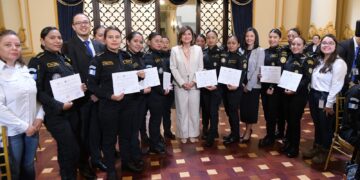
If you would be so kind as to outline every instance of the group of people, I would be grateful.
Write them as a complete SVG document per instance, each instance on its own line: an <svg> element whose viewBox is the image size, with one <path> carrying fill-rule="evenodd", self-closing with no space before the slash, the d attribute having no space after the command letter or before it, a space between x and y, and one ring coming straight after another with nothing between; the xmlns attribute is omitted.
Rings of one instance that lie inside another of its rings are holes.
<svg viewBox="0 0 360 180"><path fill-rule="evenodd" d="M315 139L313 148L303 153L303 158L312 158L313 162L320 163L324 161L331 143L334 119L334 110L336 95L341 91L345 92L349 87L359 83L359 62L360 26L352 40L358 52L350 58L343 54L354 49L339 45L334 35L316 36L318 40L307 46L296 27L288 31L288 45L281 47L280 42L282 35L280 30L272 29L269 33L269 48L264 49L259 46L259 38L257 30L251 27L246 30L243 37L230 36L226 41L226 47L219 46L218 35L215 31L211 30L204 35L196 35L188 25L179 30L177 44L170 50L168 38L154 31L145 39L141 33L134 31L127 35L125 49L121 51L122 43L121 31L115 26L94 28L93 39L90 39L90 19L81 13L73 16L72 27L76 34L73 38L64 43L60 31L54 27L46 27L40 32L42 52L32 58L27 67L21 57L21 42L14 31L6 30L0 33L0 124L8 127L12 179L35 179L34 160L39 137L38 132L43 123L56 141L61 179L76 179L78 168L81 175L88 179L96 179L95 168L107 172L107 179L118 179L115 166L117 155L116 146L120 148L121 169L139 173L145 169L140 141L148 144L148 152L152 154L166 154L166 139L180 138L182 143L194 143L199 141L200 131L200 106L202 115L202 130L201 137L204 141L204 146L211 148L218 137L219 107L222 101L229 120L231 133L223 137L223 144L247 143L251 140L252 128L257 122L260 96L265 116L267 133L259 142L259 147L271 146L277 138L284 138L284 144L281 149L289 158L297 157L299 152L301 120L305 107L308 101L315 128ZM114 94L112 73L135 71L139 82L143 81L146 76L144 69L156 67L161 84L154 87L144 87L140 92L129 94ZM61 102L55 99L49 81L79 73L82 83L80 87L86 95L71 102ZM220 84L197 89L195 72L215 69L218 77L221 67L233 68L242 71L239 84L233 85ZM280 88L277 84L261 83L261 66L277 66L284 70L303 75L296 91ZM171 107L174 101L176 109L176 134L171 133ZM172 74L173 87L163 88L163 77L165 72ZM245 122L245 131L240 135L239 121ZM148 110L150 115L148 127L145 120ZM149 49L143 53L145 41ZM162 123L164 134L160 135Z"/></svg>

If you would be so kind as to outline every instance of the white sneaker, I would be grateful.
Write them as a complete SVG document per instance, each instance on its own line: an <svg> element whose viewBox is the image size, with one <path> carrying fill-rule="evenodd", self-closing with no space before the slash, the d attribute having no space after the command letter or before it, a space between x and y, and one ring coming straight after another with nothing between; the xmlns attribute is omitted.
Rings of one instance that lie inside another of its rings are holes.
<svg viewBox="0 0 360 180"><path fill-rule="evenodd" d="M181 142L184 144L187 143L187 139L185 138L181 138Z"/></svg>
<svg viewBox="0 0 360 180"><path fill-rule="evenodd" d="M194 137L191 137L190 140L191 144L192 143L198 142L198 139Z"/></svg>

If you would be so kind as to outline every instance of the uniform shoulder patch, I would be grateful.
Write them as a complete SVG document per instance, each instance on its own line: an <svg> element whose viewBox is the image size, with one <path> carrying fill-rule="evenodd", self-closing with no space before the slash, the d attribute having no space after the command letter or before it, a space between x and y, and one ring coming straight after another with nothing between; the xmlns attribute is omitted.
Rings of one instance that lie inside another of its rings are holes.
<svg viewBox="0 0 360 180"><path fill-rule="evenodd" d="M114 65L113 61L108 60L106 61L102 61L102 65L105 66L109 66Z"/></svg>
<svg viewBox="0 0 360 180"><path fill-rule="evenodd" d="M55 62L51 62L47 63L47 65L48 68L58 67L59 65L59 63Z"/></svg>
<svg viewBox="0 0 360 180"><path fill-rule="evenodd" d="M314 60L313 59L309 59L308 61L307 59L307 64L312 65L314 64Z"/></svg>

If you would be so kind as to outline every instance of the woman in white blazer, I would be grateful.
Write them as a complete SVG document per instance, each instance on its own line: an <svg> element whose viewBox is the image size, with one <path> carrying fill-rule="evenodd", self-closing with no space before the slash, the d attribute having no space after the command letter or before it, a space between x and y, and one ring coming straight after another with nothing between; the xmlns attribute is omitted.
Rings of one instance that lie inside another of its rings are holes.
<svg viewBox="0 0 360 180"><path fill-rule="evenodd" d="M194 45L194 34L192 29L188 26L183 26L180 30L178 37L178 45L171 49L170 62L170 66L171 72L174 78L175 101L177 118L176 125L177 128L176 133L177 137L181 138L181 143L186 143L189 137L191 142L196 142L198 141L197 137L199 136L199 124L200 116L199 112L200 104L200 91L196 87L195 83L196 81L195 76L195 72L203 70L203 55L201 47Z"/></svg>
<svg viewBox="0 0 360 180"><path fill-rule="evenodd" d="M252 125L257 123L259 106L259 100L261 88L261 84L259 78L260 71L260 67L264 65L265 53L264 49L259 46L259 38L257 30L251 27L245 31L245 35L243 39L242 44L240 51L245 55L248 60L248 64L247 77L244 84L244 92L240 106L240 114L242 122L246 123L246 128L241 139L241 143L246 143L250 140L252 132Z"/></svg>

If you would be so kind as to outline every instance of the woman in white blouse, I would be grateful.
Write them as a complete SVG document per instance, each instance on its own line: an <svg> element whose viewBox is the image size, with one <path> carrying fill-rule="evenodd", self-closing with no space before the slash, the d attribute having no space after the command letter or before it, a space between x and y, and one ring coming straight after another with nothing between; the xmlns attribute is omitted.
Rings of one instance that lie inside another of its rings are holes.
<svg viewBox="0 0 360 180"><path fill-rule="evenodd" d="M182 143L186 143L189 137L191 142L197 142L199 134L200 116L199 112L200 106L200 91L196 88L195 81L195 72L203 70L203 55L201 47L194 45L194 34L192 29L188 26L183 26L180 30L178 37L178 41L179 45L172 48L170 58L170 67L172 74L174 77L174 85L176 112L177 118L176 125L177 129L176 134L181 140Z"/></svg>
<svg viewBox="0 0 360 180"><path fill-rule="evenodd" d="M21 58L21 44L19 39L15 32L10 30L6 30L0 33L0 124L7 127L9 139L9 150L12 179L16 180L21 179L27 179L31 180L35 179L34 159L38 142L38 132L43 121L44 114L41 107L37 106L36 95L37 91L35 82L28 69L24 64Z"/></svg>
<svg viewBox="0 0 360 180"><path fill-rule="evenodd" d="M343 86L345 77L347 70L347 65L338 55L336 50L337 42L334 35L328 34L322 38L320 46L320 56L312 74L311 83L311 88L309 102L310 111L314 122L315 130L315 138L313 148L308 151L303 153L303 158L312 158L313 163L322 163L326 160L327 154L331 144L333 135L333 127L335 118L334 111L336 99L336 95L340 92Z"/></svg>

